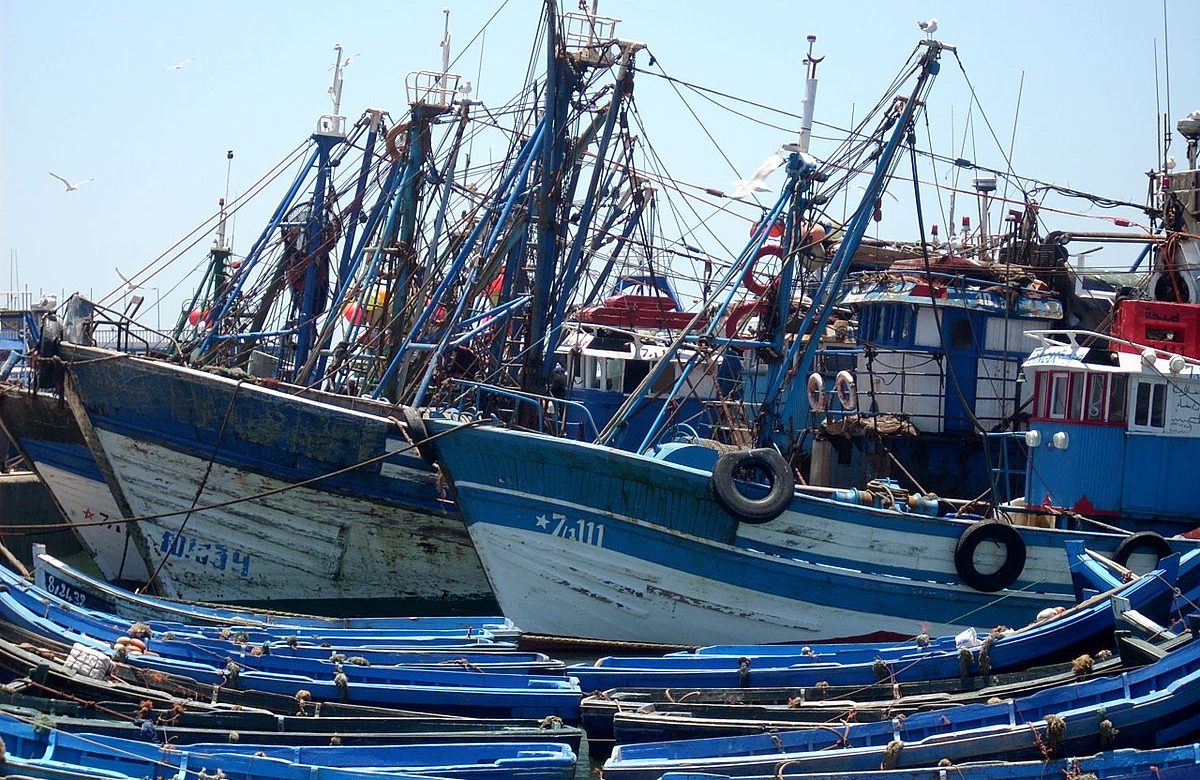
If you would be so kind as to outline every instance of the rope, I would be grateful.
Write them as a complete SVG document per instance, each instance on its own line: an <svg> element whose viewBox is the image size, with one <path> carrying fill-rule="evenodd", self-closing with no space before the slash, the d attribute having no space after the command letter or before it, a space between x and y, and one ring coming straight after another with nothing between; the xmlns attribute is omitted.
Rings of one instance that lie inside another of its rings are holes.
<svg viewBox="0 0 1200 780"><path fill-rule="evenodd" d="M452 432L489 423L490 419L479 419L470 421L430 436L416 444L380 454L340 469L266 491L216 503L197 506L190 509L184 509L112 520L70 523L63 526L75 528L120 523L129 524L221 508L268 497L313 484L384 460L417 447L434 441ZM44 532L44 526L36 526L27 524L10 526L0 531L0 536L18 536Z"/></svg>

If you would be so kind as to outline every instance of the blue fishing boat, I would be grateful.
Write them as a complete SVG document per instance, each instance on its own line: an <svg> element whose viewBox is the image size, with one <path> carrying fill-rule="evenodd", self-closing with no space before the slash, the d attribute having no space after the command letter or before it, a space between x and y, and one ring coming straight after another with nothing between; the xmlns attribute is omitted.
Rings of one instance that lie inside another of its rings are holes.
<svg viewBox="0 0 1200 780"><path fill-rule="evenodd" d="M1173 778L1194 778L1200 776L1200 743L1176 747L1147 750L1129 749L1106 751L1094 755L1046 760L1019 761L999 760L962 763L938 767L810 774L802 771L794 772L784 765L777 773L754 778L760 780L775 778L791 780L939 780L956 777L960 780L1044 780L1049 777L1093 777L1097 780L1153 780ZM666 772L660 780L722 780L729 776L715 773L685 772Z"/></svg>
<svg viewBox="0 0 1200 780"><path fill-rule="evenodd" d="M1115 558L1121 564L1134 550L1163 550L1161 534L1193 533L1200 524L1200 512L1189 485L1189 465L1200 449L1200 420L1196 413L1196 394L1200 381L1200 239L1200 158L1200 112L1193 112L1176 124L1187 143L1187 169L1152 171L1157 201L1150 212L1162 222L1162 232L1140 236L1146 247L1134 268L1149 254L1154 258L1145 296L1119 299L1110 333L1067 329L1038 333L1038 345L1024 365L1024 373L1034 389L1026 442L1030 455L1025 503L1052 513L1082 513L1110 523L1143 530ZM1067 244L1074 236L1065 233L1060 239ZM1078 462L1091 464L1086 470L1075 467Z"/></svg>
<svg viewBox="0 0 1200 780"><path fill-rule="evenodd" d="M64 305L66 312L62 320L58 319L56 296L47 296L35 302L31 293L0 292L0 435L8 441L48 489L61 514L80 543L106 578L144 584L148 577L144 561L126 531L118 510L74 419L59 393L61 376L48 361L55 356L60 338L70 338L78 329L74 297ZM42 366L41 355L47 356L44 371L35 372L34 365ZM0 458L6 454L8 445L0 446ZM46 335L43 340L43 323L47 323Z"/></svg>
<svg viewBox="0 0 1200 780"><path fill-rule="evenodd" d="M395 666L368 666L262 654L242 654L243 667L228 656L187 643L186 634L171 640L146 642L104 627L100 621L86 620L82 614L72 615L48 605L43 618L25 605L18 603L18 592L11 588L0 594L0 611L10 622L61 643L81 645L92 650L82 653L106 668L109 648L121 648L118 657L126 664L141 670L186 676L202 685L225 686L292 696L305 689L313 701L334 701L455 714L496 717L533 718L556 716L568 722L577 721L580 690L577 681L560 677L489 673L460 667L430 668Z"/></svg>
<svg viewBox="0 0 1200 780"><path fill-rule="evenodd" d="M937 765L944 758L953 763L1002 757L1008 760L1043 759L1128 746L1161 747L1188 742L1200 728L1197 701L1200 696L1200 645L1194 642L1176 649L1155 664L1116 676L1084 681L1042 691L1022 698L913 714L905 718L875 723L822 726L773 734L618 746L604 765L605 777L644 780L654 779L669 771L699 771L742 776L770 774L783 765L793 772L840 772Z"/></svg>
<svg viewBox="0 0 1200 780"><path fill-rule="evenodd" d="M337 631L366 629L384 635L395 632L410 634L433 631L460 632L484 642L488 637L502 643L519 639L520 628L502 616L419 616L397 617L355 616L334 617L255 610L171 600L127 590L92 577L43 552L35 551L35 572L38 588L58 600L133 621L167 621L197 625L261 627L279 630L290 628Z"/></svg>
<svg viewBox="0 0 1200 780"><path fill-rule="evenodd" d="M969 504L908 491L884 479L865 490L797 487L792 464L813 397L829 395L819 376L810 383L817 348L853 255L897 159L904 135L936 75L940 43L922 42L908 99L880 103L885 116L876 129L860 127L879 147L871 180L807 309L793 312L789 306L791 275L805 254L812 216L811 189L827 179L818 162L800 150L791 154L783 191L724 280L723 293L710 301L717 315L693 340L718 347L729 344L719 330L744 274L768 239L768 226L784 220L783 253L796 261L783 267L777 328L763 341L745 345L780 357L757 385L759 401L746 407L757 436L751 449L722 448L719 443L661 439L665 415L632 452L610 445L621 437L620 414L594 443L575 442L487 424L487 420L463 424L459 415L431 416L428 429L437 435L436 454L450 481L503 612L532 632L618 640L703 643L830 640L875 634L914 636L926 625L931 633L952 634L974 623L1021 626L1044 608L1066 603L1072 592L1068 569L1062 565L1065 540L1084 537L1089 548L1112 555L1129 534L1075 528L1022 525L1023 510L1013 507L978 515ZM674 362L676 353L667 353L622 408L629 413ZM688 362L673 391L682 392L693 372L703 374L699 359ZM1175 538L1166 547L1185 552L1197 543Z"/></svg>
<svg viewBox="0 0 1200 780"><path fill-rule="evenodd" d="M167 746L95 734L70 734L25 723L0 712L0 732L10 753L23 758L48 758L83 766L118 770L134 761L167 769L195 767L197 761L208 761L210 770L218 771L228 759L236 768L243 761L282 764L308 768L319 767L388 773L403 773L468 780L475 778L542 780L569 780L575 770L576 756L568 746L551 743L491 743L439 745L317 746L289 747L241 743L195 744L184 747Z"/></svg>
<svg viewBox="0 0 1200 780"><path fill-rule="evenodd" d="M67 396L122 512L137 522L139 542L165 596L217 601L272 600L274 606L303 603L309 611L357 601L379 605L384 598L487 603L491 593L457 511L440 490L418 418L391 403L474 396L484 388L481 377L543 395L518 415L544 415L547 408L578 403L549 395L569 303L602 239L588 234L594 220L628 240L642 213L621 192L643 205L646 184L615 159L633 76L629 63L641 44L615 41L612 20L590 14L562 14L550 2L546 16L563 34L547 58L550 88L528 85L544 102L530 105L527 124L506 143L506 159L478 182L458 181L457 157L473 104L460 98L453 73L421 71L410 78L410 118L386 131L376 110L347 135L341 115L322 116L310 158L264 232L234 273L218 263L188 322L180 324L180 356L206 371L162 361L124 359L85 346L64 348L71 367ZM324 201L332 165L360 141L366 150L352 213L333 216ZM287 289L291 292L290 316L276 328L265 328L264 319ZM431 133L447 132L447 157L434 160ZM365 188L382 176L386 182L372 207L362 203ZM599 119L587 108L607 92L610 102ZM421 197L438 204L422 224ZM335 245L343 251L335 270L330 256ZM537 254L537 271L528 275L529 254ZM483 335L490 340L486 349L470 343ZM380 142L389 154L370 156Z"/></svg>
<svg viewBox="0 0 1200 780"><path fill-rule="evenodd" d="M591 664L575 664L568 669L586 691L636 687L653 688L758 687L871 684L883 679L899 683L943 679L1016 670L1037 664L1068 660L1084 652L1094 655L1114 650L1115 607L1113 599L1124 599L1121 609L1132 609L1162 621L1168 615L1175 578L1175 558L1170 558L1166 571L1157 571L1130 583L1120 584L1082 604L1018 629L998 629L980 638L973 630L954 636L912 642L835 645L743 645L707 648L704 652L675 654L658 657L604 657Z"/></svg>

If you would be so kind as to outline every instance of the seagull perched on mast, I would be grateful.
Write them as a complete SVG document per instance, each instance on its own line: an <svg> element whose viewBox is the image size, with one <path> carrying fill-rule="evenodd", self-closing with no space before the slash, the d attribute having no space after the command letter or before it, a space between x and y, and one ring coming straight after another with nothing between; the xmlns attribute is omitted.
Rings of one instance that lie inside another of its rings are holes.
<svg viewBox="0 0 1200 780"><path fill-rule="evenodd" d="M917 23L919 28L928 36L931 38L938 28L938 23L936 18L931 18L926 21L921 21Z"/></svg>
<svg viewBox="0 0 1200 780"><path fill-rule="evenodd" d="M81 186L95 180L91 178L74 183L70 182L65 178L51 172L48 174L60 181L65 187L65 192L72 192L78 190Z"/></svg>

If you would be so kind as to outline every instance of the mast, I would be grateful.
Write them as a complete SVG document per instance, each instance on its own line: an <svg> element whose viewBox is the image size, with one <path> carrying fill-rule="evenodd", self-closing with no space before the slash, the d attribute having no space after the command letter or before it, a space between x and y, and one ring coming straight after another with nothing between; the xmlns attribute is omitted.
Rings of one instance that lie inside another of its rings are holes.
<svg viewBox="0 0 1200 780"><path fill-rule="evenodd" d="M793 432L799 427L799 400L806 397L804 380L812 370L820 344L820 336L828 320L855 253L871 221L875 202L882 196L902 143L913 133L913 120L917 110L923 106L927 91L940 68L939 57L942 50L949 47L929 38L921 43L927 49L920 62L920 72L909 96L896 98L882 126L886 128L891 122L891 135L879 155L875 170L859 205L846 228L845 234L812 299L812 304L797 328L785 359L773 368L759 416L758 442L763 446L774 441L787 451L794 442ZM776 326L787 327L784 320Z"/></svg>
<svg viewBox="0 0 1200 780"><path fill-rule="evenodd" d="M308 216L303 227L305 241L303 262L305 273L298 314L293 379L297 379L302 372L316 340L316 318L325 308L328 291L328 255L330 239L325 204L331 176L331 151L345 139L345 117L340 114L344 72L343 47L335 43L336 58L332 83L328 91L333 104L333 113L318 117L317 130L311 137L317 148L317 169ZM319 284L323 270L325 283Z"/></svg>

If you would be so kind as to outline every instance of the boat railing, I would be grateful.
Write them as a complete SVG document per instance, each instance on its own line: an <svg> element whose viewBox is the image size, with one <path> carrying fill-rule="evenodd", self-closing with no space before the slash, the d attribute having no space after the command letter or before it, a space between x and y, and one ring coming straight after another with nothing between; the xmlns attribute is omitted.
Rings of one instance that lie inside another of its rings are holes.
<svg viewBox="0 0 1200 780"><path fill-rule="evenodd" d="M26 311L31 310L33 302L33 293L29 291L25 290L8 291L0 290L0 311Z"/></svg>
<svg viewBox="0 0 1200 780"><path fill-rule="evenodd" d="M409 103L414 106L418 105L438 109L448 109L459 95L459 75L455 74L431 71L416 71L408 74L406 78L406 89Z"/></svg>
<svg viewBox="0 0 1200 780"><path fill-rule="evenodd" d="M1175 352L1152 346L1142 344L1116 336L1083 329L1065 329L1057 330L1045 329L1025 331L1025 335L1039 341L1044 347L1070 347L1083 348L1095 346L1099 344L1121 344L1132 348L1144 356L1149 352L1156 358L1162 357L1169 360L1178 357L1183 359L1187 365L1200 368L1200 361Z"/></svg>
<svg viewBox="0 0 1200 780"><path fill-rule="evenodd" d="M563 39L566 52L576 59L596 65L609 64L615 60L609 50L609 46L615 39L615 28L618 18L602 17L584 13L565 13L563 17Z"/></svg>
<svg viewBox="0 0 1200 780"><path fill-rule="evenodd" d="M521 408L528 407L537 421L539 431L567 435L570 417L577 417L577 424L582 424L581 433L590 441L598 437L598 429L588 408L580 402L554 396L536 394L472 381L455 379L452 384L463 388L473 395L473 409L479 413L495 406L494 399L504 399L515 402L511 411L515 417ZM460 397L460 402L466 398Z"/></svg>

